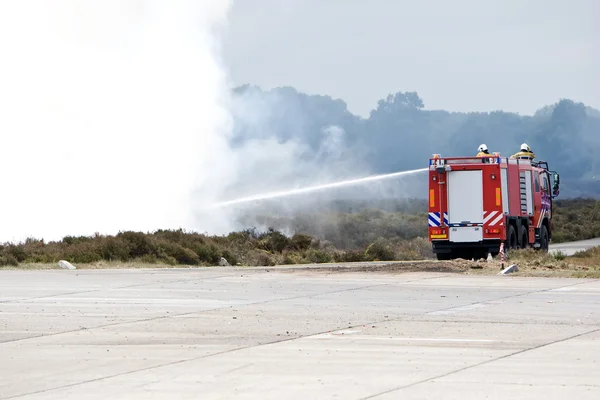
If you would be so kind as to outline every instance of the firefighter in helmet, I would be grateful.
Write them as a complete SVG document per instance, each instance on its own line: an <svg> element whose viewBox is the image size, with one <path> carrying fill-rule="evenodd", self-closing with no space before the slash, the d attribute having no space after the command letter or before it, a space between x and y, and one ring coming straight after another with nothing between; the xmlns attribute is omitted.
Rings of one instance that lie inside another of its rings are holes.
<svg viewBox="0 0 600 400"><path fill-rule="evenodd" d="M484 163L488 163L491 161L486 157L491 157L491 154L490 154L486 145L487 144L481 144L478 149L478 152L477 157L481 157L483 158L482 162Z"/></svg>
<svg viewBox="0 0 600 400"><path fill-rule="evenodd" d="M534 154L529 146L525 143L523 143L522 145L521 143L520 151L512 156L510 157L513 158L517 158L533 160L535 158L535 154Z"/></svg>
<svg viewBox="0 0 600 400"><path fill-rule="evenodd" d="M481 144L478 149L478 152L477 157L486 157L491 156L486 145L487 144Z"/></svg>

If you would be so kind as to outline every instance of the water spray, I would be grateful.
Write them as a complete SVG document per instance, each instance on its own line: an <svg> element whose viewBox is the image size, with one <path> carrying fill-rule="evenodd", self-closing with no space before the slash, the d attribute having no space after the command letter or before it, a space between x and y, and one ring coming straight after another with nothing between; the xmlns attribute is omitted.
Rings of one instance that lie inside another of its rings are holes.
<svg viewBox="0 0 600 400"><path fill-rule="evenodd" d="M276 192L267 193L245 197L237 199L222 202L214 204L211 208L217 208L255 201L264 200L290 196L309 193L324 190L348 186L358 185L369 182L395 178L401 176L416 174L416 173L428 171L428 168L418 169L377 175L330 183Z"/></svg>

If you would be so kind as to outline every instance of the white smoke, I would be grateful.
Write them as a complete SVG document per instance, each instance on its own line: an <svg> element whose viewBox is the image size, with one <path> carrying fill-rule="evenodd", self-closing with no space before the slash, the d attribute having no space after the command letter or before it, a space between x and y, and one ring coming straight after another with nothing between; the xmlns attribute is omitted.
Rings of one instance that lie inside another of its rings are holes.
<svg viewBox="0 0 600 400"><path fill-rule="evenodd" d="M231 0L17 0L0 2L0 132L2 138L0 212L0 241L18 241L31 237L53 240L69 235L114 234L122 230L150 231L181 228L219 234L248 226L238 222L241 216L251 223L254 215L265 215L274 210L266 203L253 209L225 208L216 211L211 205L234 198L364 176L371 172L361 160L362 150L349 142L345 131L337 125L325 127L315 142L322 144L315 150L304 140L314 127L307 127L302 113L292 107L286 118L290 131L284 141L270 117L273 104L251 93L230 99L228 80L220 58L220 37L227 21ZM305 209L316 203L324 204L336 196L333 191L277 201L279 211ZM254 132L241 146L230 147L233 127L232 114ZM365 193L363 187L354 193Z"/></svg>
<svg viewBox="0 0 600 400"><path fill-rule="evenodd" d="M226 141L231 128L228 112L226 78L219 60L217 35L224 25L231 2L223 0L155 0L19 0L0 2L0 133L2 137L0 212L0 240L20 240L28 236L50 240L67 235L89 235L95 232L114 233L120 230L153 230L161 228L195 228L193 209L217 200L219 186L234 175L234 165L228 162L230 151Z"/></svg>

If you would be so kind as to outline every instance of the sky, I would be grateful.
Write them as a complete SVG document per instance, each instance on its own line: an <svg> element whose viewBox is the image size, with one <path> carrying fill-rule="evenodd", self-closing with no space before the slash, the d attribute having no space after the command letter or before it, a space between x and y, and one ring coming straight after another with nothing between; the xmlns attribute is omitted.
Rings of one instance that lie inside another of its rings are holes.
<svg viewBox="0 0 600 400"><path fill-rule="evenodd" d="M234 0L223 45L223 58L233 85L250 83L266 89L281 86L292 86L305 93L327 95L344 100L355 114L367 116L381 98L398 91L417 91L424 101L426 109L444 109L452 111L485 111L502 110L529 115L545 105L567 98L600 109L600 24L595 23L600 15L600 0L452 0Z"/></svg>

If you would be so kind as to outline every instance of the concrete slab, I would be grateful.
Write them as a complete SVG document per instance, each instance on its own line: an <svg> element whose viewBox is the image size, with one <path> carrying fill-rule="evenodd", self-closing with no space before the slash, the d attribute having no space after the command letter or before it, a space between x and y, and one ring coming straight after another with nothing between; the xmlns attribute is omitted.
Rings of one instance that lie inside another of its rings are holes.
<svg viewBox="0 0 600 400"><path fill-rule="evenodd" d="M576 395L585 400L600 390L597 368L600 358L600 280L447 275L436 273L379 274L359 273L329 274L305 272L298 274L227 267L202 269L104 271L94 270L35 271L0 273L0 288L11 292L0 305L0 399L208 398L277 399L334 398L355 399L378 398L561 398Z"/></svg>

